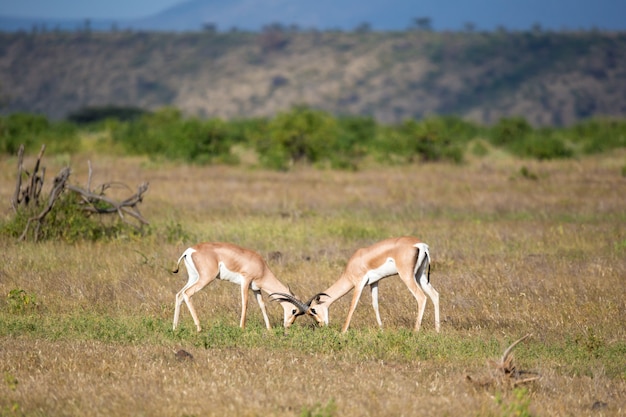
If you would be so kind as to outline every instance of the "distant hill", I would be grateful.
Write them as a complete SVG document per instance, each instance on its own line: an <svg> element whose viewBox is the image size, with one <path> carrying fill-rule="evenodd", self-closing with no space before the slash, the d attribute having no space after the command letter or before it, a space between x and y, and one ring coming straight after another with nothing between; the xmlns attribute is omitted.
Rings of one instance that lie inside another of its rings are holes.
<svg viewBox="0 0 626 417"><path fill-rule="evenodd" d="M240 30L257 31L268 25L296 26L308 30L312 29L323 30L332 29L351 30L358 26L366 24L377 30L403 30L410 26L419 15L419 10L411 0L370 0L365 4L357 0L343 0L339 2L332 0L303 1L283 0L191 0L178 4L155 15L133 20L115 19L102 20L85 18L79 19L14 18L0 15L0 31L26 31L46 29L77 30L88 24L91 30L107 31L111 28L154 31L197 31L209 24L220 31Z"/></svg>
<svg viewBox="0 0 626 417"><path fill-rule="evenodd" d="M432 114L454 114L488 124L504 116L522 115L535 125L566 125L595 115L626 116L626 33L580 32L451 32L443 33L418 30L399 32L374 32L365 27L349 32L327 31L299 31L274 25L258 33L234 31L229 33L206 31L177 33L117 31L103 33L88 31L0 34L0 94L5 104L3 112L25 111L42 113L54 118L62 118L71 112L86 106L125 105L152 109L164 106L176 106L191 115L222 118L270 116L295 104L306 104L338 114L370 115L382 122L397 122L407 118L419 118Z"/></svg>
<svg viewBox="0 0 626 417"><path fill-rule="evenodd" d="M157 30L174 30L178 31L199 28L207 24L212 24L223 32L233 28L257 31L268 25L277 23L284 26L296 26L305 30L314 29L323 30L334 29L351 30L360 25L367 24L378 30L402 30L407 28L415 18L420 17L420 9L413 0L370 0L366 2L358 0L327 0L305 1L283 0L268 1L256 0L192 0L181 3L154 16L132 22L132 26L140 29Z"/></svg>
<svg viewBox="0 0 626 417"><path fill-rule="evenodd" d="M182 2L155 15L133 20L100 20L87 17L83 19L67 19L13 18L6 16L0 16L0 31L30 31L34 28L73 30L83 27L87 21L91 29L108 31L113 27L121 29L156 31L197 31L210 24L220 31L240 30L257 31L268 25L279 24L283 26L294 26L307 30L313 29L320 30L336 29L351 30L359 26L367 25L376 30L403 30L414 24L415 18L422 17L420 8L413 0L371 0L364 2L357 0L318 0L314 1L294 0L192 0Z"/></svg>
<svg viewBox="0 0 626 417"><path fill-rule="evenodd" d="M232 29L257 31L268 25L279 24L286 27L294 26L306 30L353 30L358 27L368 26L375 30L402 31L415 25L417 19L429 19L429 25L436 30L462 30L467 27L491 31L504 27L508 30L527 30L536 26L549 30L587 30L595 28L602 30L626 30L623 17L626 7L621 2L613 0L577 1L568 3L562 0L549 2L538 0L482 0L478 1L456 0L439 1L435 0L416 1L412 0L249 0L181 0L178 4L153 15L134 20L114 19L100 20L90 16L65 20L12 18L8 16L0 16L0 31L30 31L34 28L74 30L83 26L87 20L92 30L108 30L113 27L123 30L172 31L195 31L209 25L224 33Z"/></svg>

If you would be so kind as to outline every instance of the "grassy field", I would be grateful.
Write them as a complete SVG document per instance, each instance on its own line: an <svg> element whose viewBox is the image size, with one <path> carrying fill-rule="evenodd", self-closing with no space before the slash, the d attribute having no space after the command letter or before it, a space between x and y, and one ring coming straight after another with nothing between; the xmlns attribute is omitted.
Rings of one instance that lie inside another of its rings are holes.
<svg viewBox="0 0 626 417"><path fill-rule="evenodd" d="M622 173L626 154L557 162L519 161L496 154L464 165L426 164L353 173L300 168L284 173L225 167L193 167L95 155L71 157L72 183L87 183L87 158L93 162L94 183L121 181L133 186L147 180L151 184L141 209L151 223L147 236L122 236L110 242L80 243L0 241L0 416L114 415L119 416L434 416L618 416L626 413L626 179ZM274 330L265 331L258 307L251 297L246 330L238 329L240 306L237 286L217 281L193 298L205 331L197 335L188 311L183 308L180 329L171 330L175 293L184 285L187 276L168 273L183 250L197 241L228 241L256 250L265 256L274 273L304 299L336 281L352 251L386 237L414 234L430 245L433 264L431 279L441 297L442 331L437 335L430 302L419 334L411 332L418 306L397 277L384 280L379 287L383 330L378 330L366 290L347 334L339 333L349 305L349 295L332 306L329 328L316 328L310 318L301 316L286 336L281 329L282 308L272 303L268 307ZM512 380L498 377L493 363L508 345L529 332L533 335L514 349L516 368L540 376L538 380L513 387ZM0 160L0 200L7 217L15 180L14 159ZM46 160L48 182L69 159L60 157ZM193 360L175 355L180 348L193 355Z"/></svg>

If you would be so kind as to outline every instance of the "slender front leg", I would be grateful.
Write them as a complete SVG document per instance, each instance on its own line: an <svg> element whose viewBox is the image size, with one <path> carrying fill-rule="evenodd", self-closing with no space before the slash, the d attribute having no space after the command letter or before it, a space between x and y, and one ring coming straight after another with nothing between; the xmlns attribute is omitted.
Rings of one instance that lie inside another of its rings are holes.
<svg viewBox="0 0 626 417"><path fill-rule="evenodd" d="M241 295L242 305L241 314L240 327L243 328L245 327L246 316L247 312L248 294L248 285L243 284L241 287Z"/></svg>
<svg viewBox="0 0 626 417"><path fill-rule="evenodd" d="M359 285L359 286L355 288L355 292L351 303L350 309L347 316L346 321L342 329L342 331L344 334L347 330L350 324L352 317L353 314L356 308L364 287L364 285Z"/></svg>
<svg viewBox="0 0 626 417"><path fill-rule="evenodd" d="M265 304L263 300L262 295L260 290L253 290L255 296L260 308L263 315L264 321L267 329L270 331L271 327Z"/></svg>

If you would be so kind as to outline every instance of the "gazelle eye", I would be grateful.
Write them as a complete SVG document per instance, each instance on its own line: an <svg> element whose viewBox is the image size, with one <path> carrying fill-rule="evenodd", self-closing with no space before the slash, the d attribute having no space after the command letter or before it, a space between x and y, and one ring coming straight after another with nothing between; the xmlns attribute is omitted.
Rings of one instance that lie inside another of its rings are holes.
<svg viewBox="0 0 626 417"><path fill-rule="evenodd" d="M295 309L294 310L293 308L292 313L294 316L297 312L297 310Z"/></svg>
<svg viewBox="0 0 626 417"><path fill-rule="evenodd" d="M315 315L316 314L317 314L315 309L313 308L310 309L311 314Z"/></svg>

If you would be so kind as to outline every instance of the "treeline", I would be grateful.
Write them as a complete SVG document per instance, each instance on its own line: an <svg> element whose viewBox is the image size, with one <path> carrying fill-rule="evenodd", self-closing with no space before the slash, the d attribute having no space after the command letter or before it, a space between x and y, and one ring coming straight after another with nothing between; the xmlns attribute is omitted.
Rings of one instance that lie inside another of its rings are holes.
<svg viewBox="0 0 626 417"><path fill-rule="evenodd" d="M36 152L42 143L47 145L47 153L77 153L87 146L106 152L150 156L154 158L199 164L240 164L242 154L254 154L260 167L284 171L294 164L301 163L337 169L357 169L367 163L390 164L408 164L419 161L446 161L461 164L470 155L483 156L497 148L522 158L544 159L567 158L604 152L626 147L626 120L594 118L563 128L535 128L522 117L503 118L491 126L479 125L454 116L431 117L419 120L408 120L396 125L379 124L372 117L352 116L338 117L324 111L305 106L296 106L271 118L229 120L186 117L178 109L164 108L154 112L145 112L139 109L110 107L84 109L71 115L64 121L54 122L41 115L18 113L0 118L0 153L13 156L22 143L29 152Z"/></svg>

